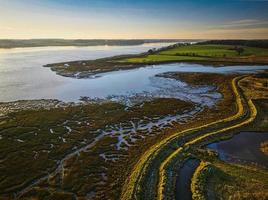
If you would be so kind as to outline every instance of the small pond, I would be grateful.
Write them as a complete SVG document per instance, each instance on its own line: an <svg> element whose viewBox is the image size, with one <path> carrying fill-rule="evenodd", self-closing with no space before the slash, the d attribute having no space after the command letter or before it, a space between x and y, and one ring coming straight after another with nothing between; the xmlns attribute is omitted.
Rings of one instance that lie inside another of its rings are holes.
<svg viewBox="0 0 268 200"><path fill-rule="evenodd" d="M260 144L265 141L268 140L268 133L266 132L242 132L231 138L231 139L210 144L207 147L211 149L216 150L219 154L219 158L224 161L233 162L245 163L250 164L257 164L268 168L268 156L263 153L260 149Z"/></svg>

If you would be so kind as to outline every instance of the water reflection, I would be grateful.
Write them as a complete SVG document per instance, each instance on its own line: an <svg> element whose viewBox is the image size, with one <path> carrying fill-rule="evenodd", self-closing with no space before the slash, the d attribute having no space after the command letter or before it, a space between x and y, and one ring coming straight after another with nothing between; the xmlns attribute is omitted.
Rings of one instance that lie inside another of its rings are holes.
<svg viewBox="0 0 268 200"><path fill-rule="evenodd" d="M179 98L185 100L190 99L195 102L200 103L200 102L210 106L220 97L217 93L213 92L213 88L205 86L193 88L179 81L159 77L155 77L155 75L166 72L200 72L223 73L246 73L259 70L268 69L268 66L242 66L220 67L206 66L195 64L187 64L183 63L175 64L169 64L153 66L149 66L137 69L104 73L100 77L91 79L74 79L57 75L48 68L42 67L42 65L49 63L71 60L88 59L93 59L108 56L122 54L142 52L154 46L146 45L141 46L121 47L107 47L103 46L93 47L51 47L1 50L0 55L0 101L11 101L23 99L57 99L65 101L77 101L82 96L87 96L91 98L111 98L126 99L134 96L169 97Z"/></svg>

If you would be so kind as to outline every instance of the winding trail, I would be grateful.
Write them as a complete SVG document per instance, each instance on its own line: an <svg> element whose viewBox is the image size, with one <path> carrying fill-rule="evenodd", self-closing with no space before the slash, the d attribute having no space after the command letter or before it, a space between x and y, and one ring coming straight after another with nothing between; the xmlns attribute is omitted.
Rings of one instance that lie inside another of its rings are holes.
<svg viewBox="0 0 268 200"><path fill-rule="evenodd" d="M126 181L123 187L121 198L121 200L128 200L139 199L138 195L142 191L141 184L143 177L146 176L150 164L153 160L159 153L162 150L179 137L185 134L190 134L190 133L208 129L208 128L212 128L216 125L227 125L224 123L230 123L236 120L240 120L244 115L245 113L250 112L250 116L235 124L225 127L218 130L214 130L201 135L187 142L182 146L177 149L173 152L160 164L159 173L159 178L157 188L157 199L160 200L164 199L164 192L166 176L165 177L166 168L172 159L179 155L184 150L190 146L194 145L200 142L209 137L234 129L247 124L253 121L257 115L257 111L251 99L248 100L244 99L242 94L240 94L239 87L239 82L246 76L241 76L233 79L232 82L232 88L236 99L237 111L235 115L207 124L197 127L188 129L184 131L176 133L170 136L158 143L152 146L140 159L132 171L132 172Z"/></svg>

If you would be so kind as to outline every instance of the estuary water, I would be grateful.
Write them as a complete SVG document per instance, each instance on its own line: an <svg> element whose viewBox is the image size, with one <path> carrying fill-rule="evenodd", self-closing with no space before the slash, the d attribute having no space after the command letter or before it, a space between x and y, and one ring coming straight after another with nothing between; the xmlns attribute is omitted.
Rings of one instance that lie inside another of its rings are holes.
<svg viewBox="0 0 268 200"><path fill-rule="evenodd" d="M211 86L190 87L185 83L171 79L154 76L166 72L201 72L224 73L246 73L259 70L268 69L268 66L242 66L220 67L206 66L195 64L187 64L183 63L152 66L147 66L136 69L121 71L117 71L100 74L98 78L80 79L60 76L42 65L51 63L78 60L93 59L115 55L140 53L152 48L164 46L169 44L157 43L159 44L150 44L135 46L112 46L76 47L54 47L3 49L0 50L0 102L4 102L27 99L58 99L64 101L78 101L82 95L92 98L100 98L121 99L126 102L128 98L138 96L155 97L171 97L193 101L197 103L204 103L208 106L213 105L214 101L220 97L218 93L212 91L215 89Z"/></svg>

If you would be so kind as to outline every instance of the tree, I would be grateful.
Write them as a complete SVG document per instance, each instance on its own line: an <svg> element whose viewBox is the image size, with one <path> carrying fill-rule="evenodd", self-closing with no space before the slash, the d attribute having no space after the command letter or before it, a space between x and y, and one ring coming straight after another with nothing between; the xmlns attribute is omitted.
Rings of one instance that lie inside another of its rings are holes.
<svg viewBox="0 0 268 200"><path fill-rule="evenodd" d="M152 54L153 52L152 48L151 50L150 48L148 51L149 54Z"/></svg>
<svg viewBox="0 0 268 200"><path fill-rule="evenodd" d="M148 52L150 54L151 54L155 53L156 49L154 47L153 49L149 49Z"/></svg>
<svg viewBox="0 0 268 200"><path fill-rule="evenodd" d="M236 47L235 50L237 51L238 55L240 55L244 52L244 48L240 47Z"/></svg>

